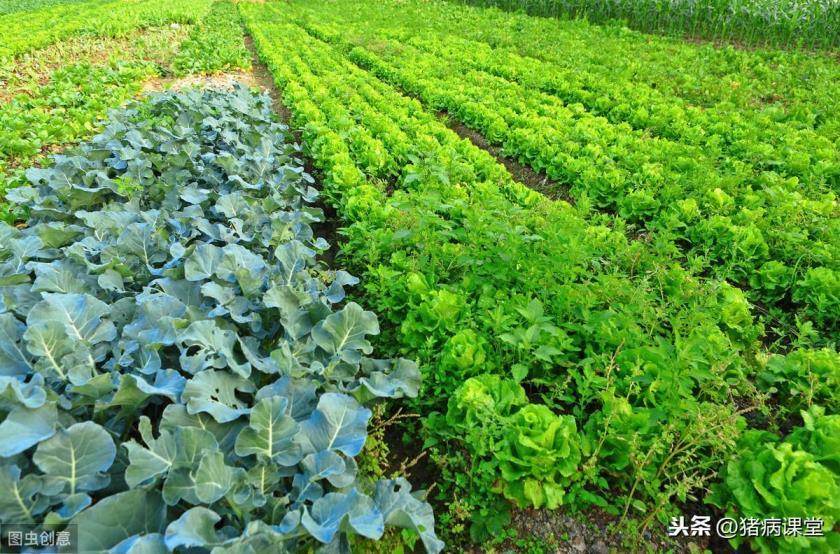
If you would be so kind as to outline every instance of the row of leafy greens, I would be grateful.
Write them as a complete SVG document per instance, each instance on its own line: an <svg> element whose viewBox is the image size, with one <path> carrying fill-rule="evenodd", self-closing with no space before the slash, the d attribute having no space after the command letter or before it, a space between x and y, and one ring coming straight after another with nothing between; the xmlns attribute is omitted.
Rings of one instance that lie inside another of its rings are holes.
<svg viewBox="0 0 840 554"><path fill-rule="evenodd" d="M50 168L28 170L29 186L12 190L8 198L29 210L30 222L24 230L0 223L0 490L0 523L78 524L78 550L119 553L180 551L201 552L283 552L318 547L330 552L346 551L360 537L379 539L389 524L417 534L429 552L440 552L431 507L402 479L367 482L354 460L365 444L372 399L416 396L421 378L413 361L373 359L369 336L379 333L376 315L345 299L345 288L358 282L345 271L330 271L317 258L329 246L312 228L324 216L313 204L318 196L285 127L272 120L269 97L238 88L233 91L193 91L158 94L111 115L104 132L69 154L56 156Z"/></svg>
<svg viewBox="0 0 840 554"><path fill-rule="evenodd" d="M310 21L331 21L335 5L309 1L305 25L292 22L302 3L238 4L258 54L270 69L315 166L323 173L325 194L345 223L342 258L364 276L365 300L385 321L377 346L420 359L424 389L412 403L424 418L405 433L426 451L436 473L439 530L455 551L490 550L504 544L533 545L512 522L511 502L529 508L598 509L615 518L625 551L643 551L650 534L704 501L737 518L822 517L824 537L768 537L740 542L785 552L840 552L837 504L832 495L840 481L827 438L838 425L840 361L835 347L815 349L805 333L785 350L761 344L767 334L744 290L725 281L700 277L655 240L633 238L623 218L592 209L592 203L552 201L519 183L492 155L448 129L435 112L349 60L347 51L310 31ZM400 3L400 9L363 11L372 20L402 22L403 10L434 14L431 4ZM464 74L456 86L416 89L417 97L436 97L463 89ZM492 21L475 18L469 23L492 34ZM365 34L364 18L357 17L352 33ZM713 497L705 493L721 478L720 491ZM356 13L366 2L357 2L342 13ZM814 430L800 431L807 414ZM747 427L760 428L768 434L747 433ZM540 111L533 104L524 113Z"/></svg>

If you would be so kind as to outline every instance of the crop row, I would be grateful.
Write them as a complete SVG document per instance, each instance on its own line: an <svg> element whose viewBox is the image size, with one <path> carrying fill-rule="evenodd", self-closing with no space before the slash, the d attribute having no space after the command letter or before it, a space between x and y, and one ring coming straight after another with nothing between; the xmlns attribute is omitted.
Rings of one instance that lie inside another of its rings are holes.
<svg viewBox="0 0 840 554"><path fill-rule="evenodd" d="M465 67L455 59L443 59L405 43L376 39L372 49L353 48L348 56L377 75L408 90L436 109L443 109L484 134L491 143L503 144L505 152L561 183L570 183L573 196L578 200L591 199L598 207L616 210L622 217L654 231L660 247L686 251L689 266L730 280L752 290L754 299L772 308L789 304L791 298L817 325L829 331L840 314L840 304L832 300L837 282L837 202L834 195L821 186L801 187L798 179L759 171L735 159L708 157L700 147L645 136L624 125L614 125L574 105L568 106L555 97L487 73ZM337 42L341 40L323 26L308 24L318 34Z"/></svg>
<svg viewBox="0 0 840 554"><path fill-rule="evenodd" d="M194 23L204 15L212 4L212 0L143 0L127 3L110 0L92 0L88 2L45 7L26 13L25 17L13 13L0 17L0 36L4 37L0 50L0 59L16 56L24 52L47 46L52 43L78 34L94 34L100 36L119 36L137 28L151 27L174 23Z"/></svg>
<svg viewBox="0 0 840 554"><path fill-rule="evenodd" d="M833 141L840 135L840 93L835 84L840 76L840 69L831 55L813 55L787 51L717 48L588 24L582 21L555 21L492 10L482 10L448 3L400 2L398 7L388 3L356 2L332 2L329 10L321 0L289 3L290 14L307 14L316 22L339 20L357 30L385 30L422 36L434 35L454 45L466 40L479 44L470 46L482 51L488 44L499 53L520 55L547 63L551 69L569 78L573 91L580 80L599 97L592 110L606 102L611 106L613 91L634 91L625 101L632 104L653 100L656 106L662 101L689 108L712 110L726 121L739 124L738 115L751 120L789 123L796 129L812 129ZM650 120L642 113L633 114L641 122ZM644 106L649 113L654 107Z"/></svg>
<svg viewBox="0 0 840 554"><path fill-rule="evenodd" d="M77 548L84 552L182 552L195 548L219 553L305 551L383 537L386 526L406 528L434 554L441 550L430 506L413 495L405 479L370 482L355 462L366 441L372 400L416 395L420 372L410 361L374 359L368 337L379 333L376 315L345 299L345 287L359 282L350 274L325 267L317 258L330 245L312 229L324 213L313 205L319 197L287 129L273 118L269 97L239 87L233 91L162 93L112 113L101 134L56 159L48 168L28 170L29 184L10 193L32 216L23 230L0 223L0 482L9 495L0 501L0 520L34 524L47 522L78 527Z"/></svg>
<svg viewBox="0 0 840 554"><path fill-rule="evenodd" d="M635 129L678 142L702 147L708 157L731 157L746 162L759 171L771 171L786 176L796 176L806 188L831 186L835 190L840 190L840 152L829 138L799 124L776 120L769 113L726 109L715 106L704 109L690 105L678 97L665 94L652 87L569 69L502 49L494 49L484 43L452 37L415 36L412 31L392 32L384 29L377 35L395 39L434 55L445 65L455 64L465 71L472 69L482 71L558 97L565 104L581 104L591 113L605 117L613 124L628 123Z"/></svg>
<svg viewBox="0 0 840 554"><path fill-rule="evenodd" d="M236 7L228 1L216 1L207 14L193 29L188 39L181 44L180 52L172 63L177 74L200 73L211 73L235 69L249 68L251 55L244 43L244 35Z"/></svg>
<svg viewBox="0 0 840 554"><path fill-rule="evenodd" d="M80 2L85 0L0 0L0 16L15 13L26 12L48 7Z"/></svg>
<svg viewBox="0 0 840 554"><path fill-rule="evenodd" d="M772 396L781 390L769 386L771 372L798 390L808 387L802 374L831 375L838 362L830 351L801 350L789 356L753 356L762 329L753 320L742 292L722 282L699 280L637 241L627 241L619 219L614 230L605 225L610 219L595 213L585 220L575 208L522 190L502 167L469 142L461 140L418 104L343 58L340 52L289 22L284 7L240 5L261 59L268 65L317 168L323 173L326 193L344 221L342 253L364 274L365 299L386 321L379 344L396 354L417 356L425 381L416 405L427 417L419 432L443 471L441 499L466 494L476 537L501 532L507 509L490 495L500 478L504 495L523 506L600 505L609 510L641 510L660 518L679 491L703 488L720 467L737 440L741 424L729 395L752 397L750 379L767 374L759 389ZM831 377L811 401L826 402L837 389ZM547 434L531 437L542 454L522 448L523 433L538 433L543 424ZM462 525L455 508L442 516L445 527ZM497 421L477 420L475 409L486 417L498 408ZM530 390L529 398L517 391L520 382ZM480 435L501 428L504 436ZM471 452L465 459L456 444Z"/></svg>
<svg viewBox="0 0 840 554"><path fill-rule="evenodd" d="M16 95L0 105L0 219L12 220L23 215L17 210L12 210L1 200L5 191L23 182L23 170L39 160L52 148L74 142L94 132L96 121L128 98L140 91L142 80L156 74L158 61L165 61L173 55L172 49L183 39L184 30L150 30L137 36L110 63L102 64L93 63L98 48L92 48L94 57L79 56L75 63L66 64L57 68L47 67L42 75L46 82L21 82ZM91 42L101 43L103 39L91 38L78 43L81 51ZM123 44L104 40L105 48Z"/></svg>
<svg viewBox="0 0 840 554"><path fill-rule="evenodd" d="M26 54L9 67L7 79L16 92L13 97L0 104L0 201L4 191L23 181L22 170L42 158L47 151L89 136L96 130L96 122L106 113L140 91L142 81L166 71L171 64L178 73L211 72L250 65L250 57L243 43L243 33L235 8L229 3L219 1L192 31L188 40L183 40L188 29L148 29L123 39L112 39L100 37L81 37ZM13 219L22 215L18 211L11 211L7 204L0 204L0 219ZM54 67L54 57L72 55L75 62ZM107 56L107 63L99 62Z"/></svg>
<svg viewBox="0 0 840 554"><path fill-rule="evenodd" d="M372 24L367 16L376 9L369 2L354 3L355 17L348 18L346 10L326 10L313 17L313 7L286 9L292 14L305 14L313 18L307 27L323 28L324 21L334 23L331 36L340 36L339 30L351 28L356 41L364 35L369 43L384 38L411 45L438 57L445 66L455 65L463 71L480 70L559 97L566 104L581 103L589 112L606 117L613 123L629 123L636 129L679 142L703 147L708 157L729 156L748 163L759 170L799 177L806 188L816 186L840 188L840 154L832 140L814 130L812 124L824 106L812 104L806 122L780 120L779 113L750 109L732 109L732 105L695 106L676 95L664 92L642 82L622 79L593 70L592 64L577 64L572 67L520 55L508 48L490 46L484 42L419 30L414 26L412 18L391 19L381 24Z"/></svg>

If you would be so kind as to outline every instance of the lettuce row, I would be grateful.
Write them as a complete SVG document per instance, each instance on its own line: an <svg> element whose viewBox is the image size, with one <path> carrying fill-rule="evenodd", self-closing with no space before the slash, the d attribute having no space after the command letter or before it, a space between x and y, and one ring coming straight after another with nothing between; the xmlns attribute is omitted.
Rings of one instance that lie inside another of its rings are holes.
<svg viewBox="0 0 840 554"><path fill-rule="evenodd" d="M551 83L561 89L552 91L570 103L579 102L599 115L651 129L657 135L664 126L697 138L694 124L698 109L708 115L720 114L736 130L742 123L761 134L777 131L776 123L784 123L793 130L809 128L834 141L840 125L837 106L840 99L833 93L839 73L833 56L793 50L744 49L668 39L579 21L558 24L550 19L530 17L525 14L471 8L453 3L429 3L388 0L377 2L342 2L338 10L334 1L312 0L305 2L289 2L295 13L304 14L313 21L339 20L350 26L363 22L368 29L409 30L414 34L432 34L443 38L442 43L463 45L461 60L484 59L482 52L488 46L504 56L518 74L536 62L552 64L550 69L529 76L529 86ZM778 153L784 158L800 148L796 141L784 140L793 150ZM690 107L691 121L683 117L683 107ZM754 124L766 124L766 130L755 129ZM758 151L771 145L756 144ZM462 22L455 29L450 22Z"/></svg>
<svg viewBox="0 0 840 554"><path fill-rule="evenodd" d="M580 444L580 482L567 487L565 475L544 475L528 459L538 457L512 446L510 456L526 462L510 472L528 471L536 483L558 483L565 502L583 507L594 503L616 513L627 501L643 512L701 488L725 461L741 428L728 394L749 392L750 351L763 331L752 319L749 303L740 289L720 282L703 282L637 241L627 241L623 229L609 229L602 215L586 219L564 202L552 202L517 183L488 153L461 139L419 104L345 59L340 52L287 21L286 9L242 4L240 8L259 54L271 71L316 166L324 173L327 196L347 223L342 251L365 269L366 298L387 321L381 342L393 352L416 354L425 370L422 393L415 404L430 415L420 435L447 463L455 488L466 487L470 510L502 513L486 503L493 484L500 481L500 466L494 455L485 455L487 440L437 414L468 377L489 373L513 376L557 413L570 413L581 426L577 437L566 422L554 434ZM536 413L532 429L522 420L523 438L532 431L546 440L540 448L571 468L572 450L546 445L553 425ZM696 463L698 479L684 484L679 466ZM541 502L561 502L551 491ZM679 459L669 454L679 445Z"/></svg>
<svg viewBox="0 0 840 554"><path fill-rule="evenodd" d="M376 540L388 525L412 529L431 553L441 550L430 507L401 479L368 485L354 460L364 446L371 412L363 405L374 399L417 396L419 370L410 360L374 360L368 337L380 333L376 315L345 299L345 288L359 281L344 271L330 271L317 258L330 246L312 230L324 216L313 204L318 197L284 126L273 122L269 98L240 88L233 92L166 93L112 114L104 132L68 155L55 156L52 167L27 171L30 185L10 191L9 198L27 208L32 216L26 229L0 224L0 479L13 494L0 499L1 521L79 524L79 550L116 552L169 551L191 548L217 552L281 551L322 544L331 551L347 549L349 533Z"/></svg>
<svg viewBox="0 0 840 554"><path fill-rule="evenodd" d="M352 27L356 33L353 43L363 45L373 40L395 41L404 46L403 55L417 51L437 58L446 71L456 70L498 77L497 85L516 91L517 85L531 91L530 97L552 101L556 99L573 108L578 104L587 110L575 114L589 125L607 130L624 123L639 131L682 144L702 147L705 157L723 155L743 161L754 167L775 172L787 177L798 176L807 190L817 189L817 185L838 176L840 160L830 138L821 134L810 125L785 121L775 112L750 109L733 110L728 104L700 108L673 94L668 94L646 83L572 69L558 63L518 54L515 49L418 28L407 21L409 16L398 14L386 24L370 23L370 8L364 3L353 3L354 13L344 10L327 10L322 7L296 6L292 14L320 38L334 42L342 37L341 28ZM498 132L487 135L492 140L498 139L506 127L495 119L490 125ZM587 112L607 120L595 121Z"/></svg>
<svg viewBox="0 0 840 554"><path fill-rule="evenodd" d="M387 33L368 32L367 47L355 47L344 39L339 27L306 21L303 25L312 35L345 51L349 59L386 81L402 87L433 108L446 110L466 125L484 134L490 143L502 145L506 154L562 183L569 184L574 198L617 213L625 220L657 232L659 242L672 251L684 248L697 269L723 277L750 291L751 298L770 306L789 323L794 319L782 309L792 297L796 311L812 319L830 343L836 332L832 325L840 312L840 278L837 273L835 219L837 200L833 185L840 174L840 160L829 139L812 134L813 146L804 149L804 167L796 171L776 171L773 151L730 155L701 145L648 137L645 133L594 116L577 104L565 105L560 99L483 70L472 68L462 53L473 49L439 45L440 40L387 39ZM732 139L741 147L746 141ZM791 228L791 221L802 222Z"/></svg>

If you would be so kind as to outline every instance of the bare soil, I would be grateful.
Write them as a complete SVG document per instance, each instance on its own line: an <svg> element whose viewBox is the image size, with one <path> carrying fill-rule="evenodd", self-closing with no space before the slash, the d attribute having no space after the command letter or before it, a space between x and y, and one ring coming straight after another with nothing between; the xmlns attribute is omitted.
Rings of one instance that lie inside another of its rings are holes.
<svg viewBox="0 0 840 554"><path fill-rule="evenodd" d="M574 199L569 195L569 185L558 183L552 180L543 172L539 172L505 155L501 147L493 145L480 133L468 127L445 112L438 112L438 116L445 121L448 127L462 138L467 139L475 145L491 154L500 164L504 165L515 181L519 182L553 200L562 199L574 205Z"/></svg>
<svg viewBox="0 0 840 554"><path fill-rule="evenodd" d="M167 90L179 91L186 88L210 88L226 90L232 90L237 83L250 87L260 88L253 73L242 71L231 72L206 75L190 75L183 77L160 77L147 80L143 85L144 92L157 92Z"/></svg>

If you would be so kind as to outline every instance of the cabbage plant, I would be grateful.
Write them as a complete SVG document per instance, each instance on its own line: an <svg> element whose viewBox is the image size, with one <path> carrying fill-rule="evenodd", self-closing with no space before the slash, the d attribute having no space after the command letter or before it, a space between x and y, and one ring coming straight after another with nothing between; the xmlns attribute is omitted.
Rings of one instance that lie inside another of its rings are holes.
<svg viewBox="0 0 840 554"><path fill-rule="evenodd" d="M365 443L372 399L416 396L421 378L413 361L373 359L369 337L379 332L376 315L345 299L345 287L358 283L350 274L325 267L318 258L330 245L312 227L324 218L314 204L318 196L285 127L273 121L269 98L240 88L232 92L213 91L160 94L112 115L103 133L71 153L55 156L52 166L26 172L30 185L13 190L7 197L27 209L31 219L21 228L0 224L0 490L0 523L78 524L78 550L117 553L164 552L282 552L320 548L332 552L349 550L352 535L378 540L389 525L412 530L430 552L441 551L430 506L402 479L367 482L355 462Z"/></svg>

